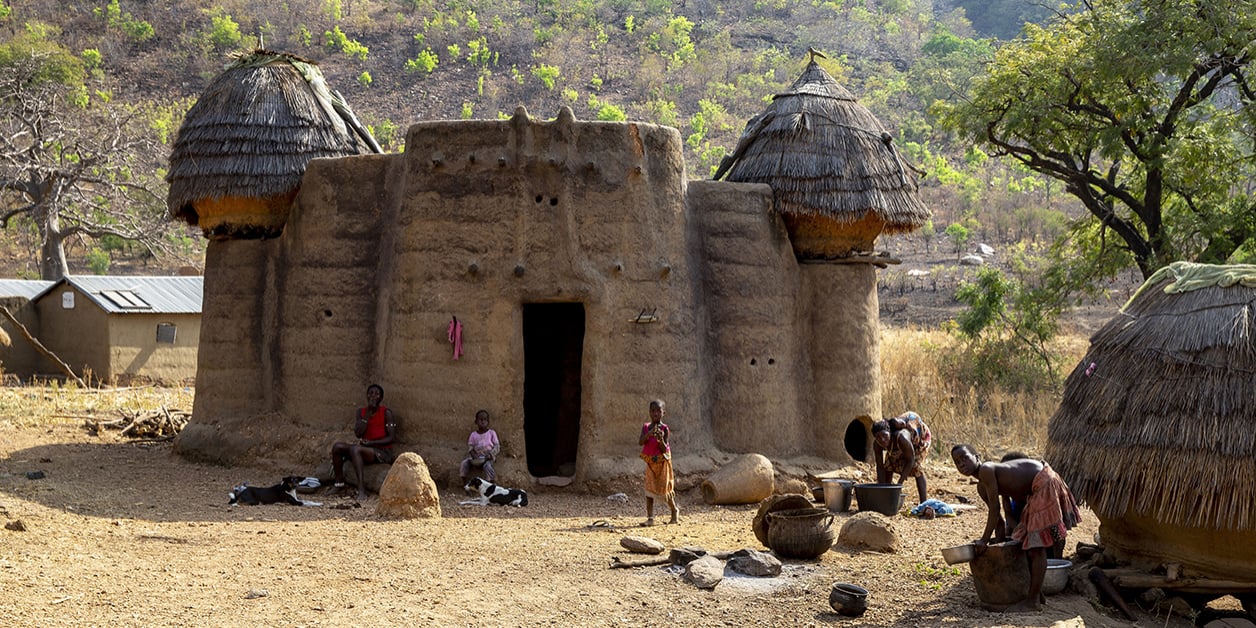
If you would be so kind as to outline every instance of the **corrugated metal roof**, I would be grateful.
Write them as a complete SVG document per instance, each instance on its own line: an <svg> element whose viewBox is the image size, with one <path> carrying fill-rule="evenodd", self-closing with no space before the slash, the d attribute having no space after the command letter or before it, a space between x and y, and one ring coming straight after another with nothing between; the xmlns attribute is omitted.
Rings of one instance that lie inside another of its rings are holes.
<svg viewBox="0 0 1256 628"><path fill-rule="evenodd" d="M202 308L203 276L102 276L89 275L85 276L68 276L46 289L39 297L64 281L84 294L105 311L112 314L140 313L189 314L201 313Z"/></svg>
<svg viewBox="0 0 1256 628"><path fill-rule="evenodd" d="M21 297L31 300L52 286L56 282L44 280L0 279L0 298L15 297Z"/></svg>

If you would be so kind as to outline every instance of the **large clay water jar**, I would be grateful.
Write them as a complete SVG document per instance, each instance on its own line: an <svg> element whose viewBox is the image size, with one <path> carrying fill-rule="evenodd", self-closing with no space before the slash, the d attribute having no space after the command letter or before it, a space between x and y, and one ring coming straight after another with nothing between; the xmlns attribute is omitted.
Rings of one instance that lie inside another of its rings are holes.
<svg viewBox="0 0 1256 628"><path fill-rule="evenodd" d="M988 545L985 552L976 556L969 563L977 595L982 606L989 610L1000 611L1027 598L1030 576L1027 557L1016 540L1004 543Z"/></svg>
<svg viewBox="0 0 1256 628"><path fill-rule="evenodd" d="M806 508L772 512L767 515L769 521L768 532L768 546L781 557L807 559L814 558L826 552L833 545L834 533L831 526L834 515L825 508Z"/></svg>
<svg viewBox="0 0 1256 628"><path fill-rule="evenodd" d="M773 493L775 487L774 470L771 461L759 454L742 454L717 470L700 486L704 502L708 504L725 505L758 503Z"/></svg>

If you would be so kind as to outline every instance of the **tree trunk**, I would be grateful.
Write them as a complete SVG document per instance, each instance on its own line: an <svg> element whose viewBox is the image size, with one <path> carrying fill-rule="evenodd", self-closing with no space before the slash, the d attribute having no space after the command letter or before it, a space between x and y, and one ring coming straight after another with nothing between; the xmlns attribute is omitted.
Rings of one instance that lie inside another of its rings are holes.
<svg viewBox="0 0 1256 628"><path fill-rule="evenodd" d="M65 237L59 227L59 217L53 212L46 212L40 221L41 243L41 255L40 266L41 278L45 280L56 281L68 275L68 265L63 246Z"/></svg>

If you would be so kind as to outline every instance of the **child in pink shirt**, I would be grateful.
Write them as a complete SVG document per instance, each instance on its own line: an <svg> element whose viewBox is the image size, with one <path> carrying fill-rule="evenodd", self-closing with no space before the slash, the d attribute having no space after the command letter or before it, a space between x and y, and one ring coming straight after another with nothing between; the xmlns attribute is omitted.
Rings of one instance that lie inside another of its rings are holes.
<svg viewBox="0 0 1256 628"><path fill-rule="evenodd" d="M638 442L642 446L640 457L646 462L645 482L647 519L642 525L649 526L654 524L653 510L655 498L666 503L671 511L670 523L679 523L679 510L676 504L674 488L674 474L671 462L670 427L661 420L666 415L665 404L662 400L652 400L649 405L650 422L643 424Z"/></svg>
<svg viewBox="0 0 1256 628"><path fill-rule="evenodd" d="M500 443L497 435L494 430L489 429L489 413L485 410L479 410L475 416L476 430L471 433L468 439L468 450L466 456L461 463L460 472L462 483L466 485L473 466L482 468L486 478L490 482L495 482L496 477L493 465L493 461L500 450Z"/></svg>

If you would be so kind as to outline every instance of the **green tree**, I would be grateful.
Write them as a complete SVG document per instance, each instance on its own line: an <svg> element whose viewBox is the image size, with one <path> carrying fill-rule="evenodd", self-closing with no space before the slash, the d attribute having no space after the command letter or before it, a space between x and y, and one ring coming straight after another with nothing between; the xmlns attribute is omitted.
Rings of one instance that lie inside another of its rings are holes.
<svg viewBox="0 0 1256 628"><path fill-rule="evenodd" d="M971 238L971 234L968 228L959 223L952 223L943 231L951 242L955 252L958 255L962 253L967 245Z"/></svg>
<svg viewBox="0 0 1256 628"><path fill-rule="evenodd" d="M1053 385L1058 382L1058 356L1052 351L1051 344L1058 332L1058 320L1061 303L1048 288L1034 286L1017 279L1007 277L998 269L984 268L979 271L975 282L964 282L956 292L956 300L968 306L956 319L958 334L967 341L966 354L957 362L966 366L957 376L977 386L995 383L1021 390L1043 385Z"/></svg>
<svg viewBox="0 0 1256 628"><path fill-rule="evenodd" d="M242 39L238 23L228 14L219 10L217 14L211 16L211 25L209 33L209 40L216 49L223 50L234 48L238 46Z"/></svg>
<svg viewBox="0 0 1256 628"><path fill-rule="evenodd" d="M1256 51L1256 2L1252 0L1153 0L1136 4L1117 0L1090 0L1044 27L1026 26L1024 38L1005 44L996 54L987 74L978 80L966 100L940 108L944 121L960 135L1028 168L1063 182L1067 193L1077 198L1103 232L1117 235L1089 241L1115 243L1127 250L1144 277L1176 259L1223 263L1256 237L1256 197L1237 182L1250 181L1256 172L1253 138L1256 134L1256 87L1248 77Z"/></svg>
<svg viewBox="0 0 1256 628"><path fill-rule="evenodd" d="M165 251L165 196L153 165L163 159L165 151L154 139L156 133L145 123L141 110L104 98L88 98L81 61L62 46L27 33L0 45L0 227L29 224L39 235L41 277L54 281L69 272L64 249L66 242L84 236L99 240L109 235L140 242L152 252Z"/></svg>

